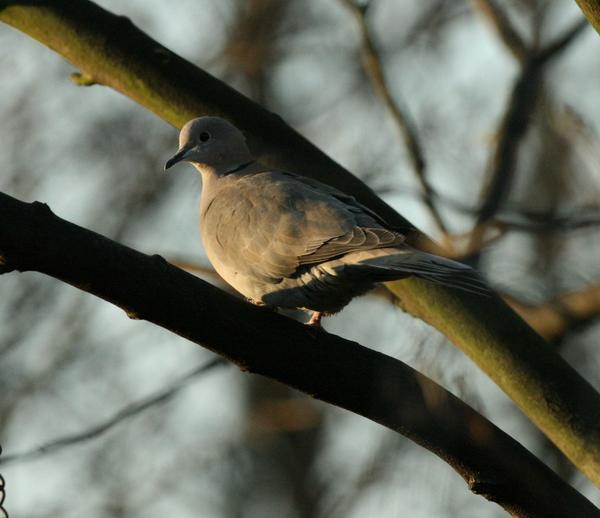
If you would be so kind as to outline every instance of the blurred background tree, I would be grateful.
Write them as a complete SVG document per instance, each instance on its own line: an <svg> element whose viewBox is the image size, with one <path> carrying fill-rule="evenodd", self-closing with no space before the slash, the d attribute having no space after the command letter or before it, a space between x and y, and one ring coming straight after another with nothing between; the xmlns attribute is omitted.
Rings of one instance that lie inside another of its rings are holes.
<svg viewBox="0 0 600 518"><path fill-rule="evenodd" d="M101 0L99 5L125 16L157 40L274 111L371 186L398 211L446 246L446 253L468 259L592 384L599 385L597 357L600 263L598 122L600 114L594 95L598 79L597 35L584 23L575 3L543 0L468 1L458 0L376 0L354 4L347 0L217 0L166 2ZM447 465L399 436L361 418L323 404L271 382L219 364L182 381L190 366L210 361L209 354L148 323L127 321L118 310L47 277L30 274L2 277L0 305L0 441L6 454L25 452L66 436L68 447L50 449L1 467L8 484L7 504L14 516L374 516L504 516L504 511L472 495ZM0 190L22 199L47 201L58 215L149 253L157 253L218 283L203 255L197 229L197 201L201 183L192 171L163 175L161 166L177 144L176 130L108 88L77 88L67 81L72 67L25 36L4 26L0 30L0 69L4 74L0 114L5 126L0 147ZM600 500L595 490L480 371L435 330L395 309L378 292L358 300L325 324L329 331L368 344L405 361L450 389L524 444L598 505ZM162 389L172 391L129 419L110 417ZM84 440L73 439L108 419L114 424Z"/></svg>

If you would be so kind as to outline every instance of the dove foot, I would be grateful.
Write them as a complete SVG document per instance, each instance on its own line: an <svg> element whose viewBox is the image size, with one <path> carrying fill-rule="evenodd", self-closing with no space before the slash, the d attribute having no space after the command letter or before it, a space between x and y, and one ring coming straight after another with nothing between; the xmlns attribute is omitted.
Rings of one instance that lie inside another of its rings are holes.
<svg viewBox="0 0 600 518"><path fill-rule="evenodd" d="M324 313L320 312L314 311L311 316L310 320L307 323L307 325L321 327L321 321L323 314Z"/></svg>

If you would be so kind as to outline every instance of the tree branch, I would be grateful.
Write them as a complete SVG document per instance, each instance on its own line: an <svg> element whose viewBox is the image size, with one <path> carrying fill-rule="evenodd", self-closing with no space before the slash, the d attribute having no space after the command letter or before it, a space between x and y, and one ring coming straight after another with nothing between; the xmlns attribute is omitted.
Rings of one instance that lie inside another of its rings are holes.
<svg viewBox="0 0 600 518"><path fill-rule="evenodd" d="M519 62L525 61L528 55L528 49L523 39L513 26L508 17L498 6L494 0L471 0L474 7L489 21L501 40L505 46Z"/></svg>
<svg viewBox="0 0 600 518"><path fill-rule="evenodd" d="M600 0L575 0L576 2L587 19L597 32L600 33Z"/></svg>
<svg viewBox="0 0 600 518"><path fill-rule="evenodd" d="M178 127L191 118L208 114L220 115L229 119L244 131L255 156L270 165L314 177L351 194L397 227L412 228L410 223L375 195L370 189L293 130L277 117L157 43L136 28L129 20L112 14L86 0L41 0L34 2L0 0L0 19L35 38L62 55L94 82L114 88ZM436 327L479 365L559 448L596 484L600 482L600 395L559 356L497 296L476 297L460 291L433 285L416 278L387 284L403 308ZM427 241L426 236L413 231L410 239ZM77 268L77 262L70 262L70 267ZM105 278L103 272L98 271L99 279ZM237 320L232 328L240 327Z"/></svg>
<svg viewBox="0 0 600 518"><path fill-rule="evenodd" d="M169 264L160 257L145 255L56 217L45 204L37 203L27 204L0 193L0 246L3 263L0 271L37 271L61 280L121 307L130 317L150 321L211 350L234 362L244 370L273 378L321 399L366 417L403 435L433 452L453 467L467 482L471 490L501 505L514 516L600 516L600 511L515 441L449 392L399 361L355 343L298 323L265 309L245 303Z"/></svg>
<svg viewBox="0 0 600 518"><path fill-rule="evenodd" d="M600 225L600 211L595 204L587 204L561 211L535 210L526 209L516 204L512 206L505 205L489 223L489 226L504 231L511 231L535 233L560 233L583 229ZM474 216L478 215L478 209L458 201L434 190L434 195L440 204L456 212L467 215ZM422 193L412 190L403 189L400 194L422 200ZM451 234L450 238L456 242L468 238L468 234ZM460 250L462 246L452 245L456 250L454 257L461 257ZM583 136L589 140L589 146L597 146L597 141L592 139L587 135ZM444 255L442 247L436 247L437 253ZM565 135L568 131L567 129L560 129Z"/></svg>
<svg viewBox="0 0 600 518"><path fill-rule="evenodd" d="M588 24L585 19L575 21L572 26L554 40L547 45L538 52L538 60L544 62L553 58L561 53L587 28Z"/></svg>

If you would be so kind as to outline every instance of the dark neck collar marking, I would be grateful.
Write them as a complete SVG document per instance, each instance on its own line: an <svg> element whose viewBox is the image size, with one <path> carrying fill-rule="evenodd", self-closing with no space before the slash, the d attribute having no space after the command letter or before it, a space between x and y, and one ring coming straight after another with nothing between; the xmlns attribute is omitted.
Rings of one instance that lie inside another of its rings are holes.
<svg viewBox="0 0 600 518"><path fill-rule="evenodd" d="M236 172L241 170L255 162L255 160L250 160L249 162L243 163L239 165L232 169L225 172L225 175L228 175Z"/></svg>

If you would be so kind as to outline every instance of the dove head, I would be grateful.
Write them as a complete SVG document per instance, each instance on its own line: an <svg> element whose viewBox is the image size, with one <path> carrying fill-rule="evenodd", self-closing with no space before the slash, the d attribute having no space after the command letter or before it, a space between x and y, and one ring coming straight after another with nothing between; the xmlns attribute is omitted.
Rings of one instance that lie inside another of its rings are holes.
<svg viewBox="0 0 600 518"><path fill-rule="evenodd" d="M216 117L199 117L191 120L184 125L179 136L179 151L166 162L165 170L179 162L184 161L191 163L203 174L223 176L251 163L253 159L247 146L243 134L234 126L226 120Z"/></svg>

